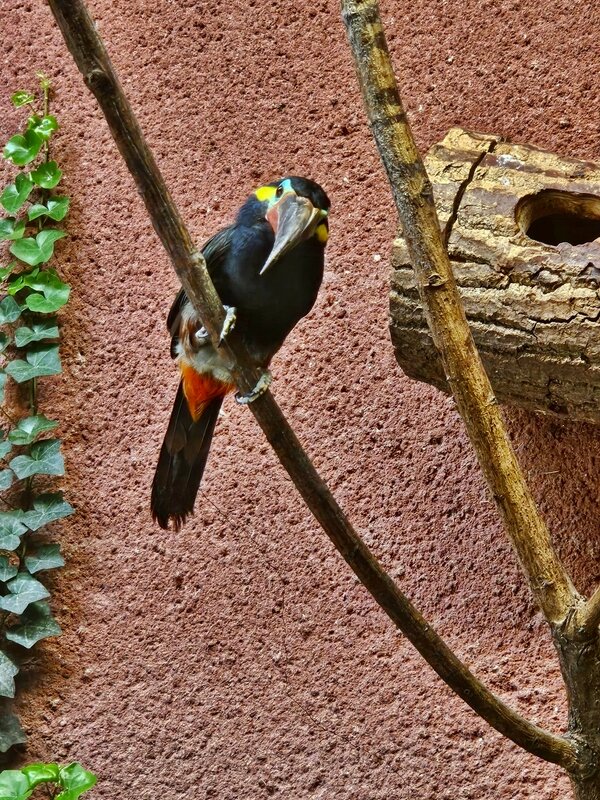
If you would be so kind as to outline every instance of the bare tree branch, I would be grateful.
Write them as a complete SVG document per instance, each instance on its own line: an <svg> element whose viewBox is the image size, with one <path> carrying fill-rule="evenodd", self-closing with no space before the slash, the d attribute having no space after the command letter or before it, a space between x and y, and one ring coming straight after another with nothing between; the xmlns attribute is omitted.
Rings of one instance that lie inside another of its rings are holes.
<svg viewBox="0 0 600 800"><path fill-rule="evenodd" d="M578 765L578 752L571 741L548 732L527 721L507 706L482 685L435 632L393 582L353 528L312 464L271 394L267 392L250 406L266 436L309 508L341 554L374 598L438 674L461 698L493 727L529 752L574 772ZM112 134L137 184L155 228L190 299L216 344L218 339L224 312L207 273L202 256L195 248L160 174L85 6L81 0L48 0L74 59L105 115ZM227 349L238 386L244 392L254 387L258 374L238 340L233 339Z"/></svg>
<svg viewBox="0 0 600 800"><path fill-rule="evenodd" d="M484 474L535 597L548 621L554 625L564 620L569 610L581 601L554 549L546 526L537 509L509 440L497 402L473 341L440 232L431 185L414 141L399 95L376 0L342 0L342 12L347 29L370 125L389 179L411 257L422 301L434 341L442 359L446 375Z"/></svg>

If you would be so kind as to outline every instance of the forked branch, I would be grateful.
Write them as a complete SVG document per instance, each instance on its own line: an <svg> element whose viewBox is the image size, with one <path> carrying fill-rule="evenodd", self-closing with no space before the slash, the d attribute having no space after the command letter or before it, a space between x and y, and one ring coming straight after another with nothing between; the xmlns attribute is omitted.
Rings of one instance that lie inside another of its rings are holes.
<svg viewBox="0 0 600 800"><path fill-rule="evenodd" d="M488 484L534 595L546 618L552 624L559 624L581 600L554 549L548 530L536 506L512 447L498 406L469 329L439 228L431 184L415 144L398 91L376 0L342 0L342 9L370 125L389 179L413 265L422 302L433 338L442 360L447 378Z"/></svg>
<svg viewBox="0 0 600 800"><path fill-rule="evenodd" d="M529 752L572 771L577 767L577 752L571 742L541 729L527 721L494 696L467 668L446 645L397 587L355 531L307 456L271 394L267 392L249 407L309 508L341 554L374 598L445 682L489 724ZM224 314L200 254L195 248L160 174L85 6L81 0L48 0L74 59L105 115L112 134L145 202L154 227L171 258L175 269L190 299L216 344ZM257 374L241 344L234 339L226 347L240 391L246 392L254 386Z"/></svg>

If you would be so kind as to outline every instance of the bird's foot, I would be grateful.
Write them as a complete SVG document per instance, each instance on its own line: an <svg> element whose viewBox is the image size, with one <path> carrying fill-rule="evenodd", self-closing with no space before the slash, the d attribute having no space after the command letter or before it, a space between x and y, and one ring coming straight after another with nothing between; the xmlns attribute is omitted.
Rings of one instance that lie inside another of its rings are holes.
<svg viewBox="0 0 600 800"><path fill-rule="evenodd" d="M221 346L230 333L234 329L237 317L237 312L236 307L224 305L224 307L226 314L222 327L219 340L219 346Z"/></svg>
<svg viewBox="0 0 600 800"><path fill-rule="evenodd" d="M210 336L205 328L202 326L194 333L195 341L196 349L197 349L210 343Z"/></svg>
<svg viewBox="0 0 600 800"><path fill-rule="evenodd" d="M244 405L254 402L258 398L267 391L272 381L272 374L267 370L262 374L255 387L247 394L236 393L235 398L237 403Z"/></svg>

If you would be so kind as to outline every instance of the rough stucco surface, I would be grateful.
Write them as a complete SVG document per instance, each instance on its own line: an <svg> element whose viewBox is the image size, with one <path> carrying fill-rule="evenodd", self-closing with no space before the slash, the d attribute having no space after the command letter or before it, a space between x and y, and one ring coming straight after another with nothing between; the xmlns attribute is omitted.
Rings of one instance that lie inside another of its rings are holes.
<svg viewBox="0 0 600 800"><path fill-rule="evenodd" d="M485 725L440 683L362 589L305 510L247 410L226 404L194 521L178 536L158 532L148 517L149 484L177 381L163 324L177 282L91 96L85 90L43 1L4 0L0 9L2 136L12 132L21 115L8 109L8 96L42 68L54 78L62 128L55 145L73 201L68 240L56 247L74 295L63 319L64 378L45 382L42 409L61 413L68 473L63 487L79 513L57 528L69 564L54 580L54 605L65 634L43 646L37 678L31 680L18 707L31 739L17 759L78 759L100 775L95 798L334 798L338 800L514 797L550 800L569 792L561 771L521 752ZM404 377L395 364L387 330L388 257L395 226L392 202L365 122L336 2L93 0L93 14L172 191L199 242L228 221L247 193L260 182L292 171L322 181L333 199L327 271L317 308L295 331L274 364L276 396L351 519L415 603L490 687L528 717L557 731L565 724L565 704L551 644L494 512L451 400ZM381 6L416 140L425 149L456 123L590 159L600 159L597 48L600 7L589 3L398 0ZM579 589L588 590L599 578L600 530L596 504L600 470L598 430L508 410L510 429L537 496Z"/></svg>

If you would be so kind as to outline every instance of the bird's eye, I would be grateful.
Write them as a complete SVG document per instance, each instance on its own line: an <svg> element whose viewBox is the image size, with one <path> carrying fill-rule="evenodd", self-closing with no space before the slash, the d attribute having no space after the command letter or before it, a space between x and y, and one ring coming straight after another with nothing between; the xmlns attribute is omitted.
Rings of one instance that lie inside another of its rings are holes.
<svg viewBox="0 0 600 800"><path fill-rule="evenodd" d="M282 196L284 191L284 189L282 185L279 185L276 190L275 195L278 198Z"/></svg>

